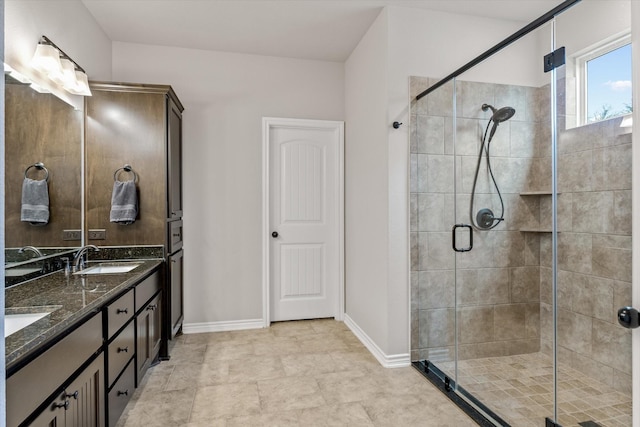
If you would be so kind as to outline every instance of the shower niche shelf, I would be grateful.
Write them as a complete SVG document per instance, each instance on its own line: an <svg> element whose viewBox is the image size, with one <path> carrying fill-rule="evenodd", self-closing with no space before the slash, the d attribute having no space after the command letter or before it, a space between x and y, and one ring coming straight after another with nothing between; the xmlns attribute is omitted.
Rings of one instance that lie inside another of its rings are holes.
<svg viewBox="0 0 640 427"><path fill-rule="evenodd" d="M527 191L519 193L520 196L548 196L552 195L552 192L549 190L543 190L539 191Z"/></svg>
<svg viewBox="0 0 640 427"><path fill-rule="evenodd" d="M552 194L551 190L534 190L530 191L524 191L519 193L520 197L539 196L551 196ZM531 233L550 233L552 232L551 228L543 227L524 227L519 229L520 232Z"/></svg>
<svg viewBox="0 0 640 427"><path fill-rule="evenodd" d="M522 228L518 231L528 233L551 233L552 231L551 229L533 228Z"/></svg>

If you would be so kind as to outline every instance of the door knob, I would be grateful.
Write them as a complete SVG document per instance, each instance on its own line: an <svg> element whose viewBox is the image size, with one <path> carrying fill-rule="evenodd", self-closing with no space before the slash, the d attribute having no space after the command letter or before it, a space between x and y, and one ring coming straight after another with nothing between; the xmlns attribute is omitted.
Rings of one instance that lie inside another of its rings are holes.
<svg viewBox="0 0 640 427"><path fill-rule="evenodd" d="M637 328L640 324L640 317L639 313L635 308L631 307L623 307L618 310L618 321L620 325L626 328Z"/></svg>
<svg viewBox="0 0 640 427"><path fill-rule="evenodd" d="M275 232L271 232L273 233L271 234L273 238L277 238L279 236L278 232L274 231Z"/></svg>

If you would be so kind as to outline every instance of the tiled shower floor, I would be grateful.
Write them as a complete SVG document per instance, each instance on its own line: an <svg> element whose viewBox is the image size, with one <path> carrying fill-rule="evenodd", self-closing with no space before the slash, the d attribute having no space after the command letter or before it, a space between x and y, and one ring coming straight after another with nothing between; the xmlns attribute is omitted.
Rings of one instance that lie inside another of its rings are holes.
<svg viewBox="0 0 640 427"><path fill-rule="evenodd" d="M458 383L486 405L499 416L514 427L545 427L545 417L551 417L553 413L553 366L551 357L541 353L498 357L460 361L458 365L459 373ZM558 390L559 422L564 427L574 426L583 427L599 425L603 427L631 427L631 396L617 391L567 366L560 365ZM450 376L454 368L453 362L442 362L435 365Z"/></svg>

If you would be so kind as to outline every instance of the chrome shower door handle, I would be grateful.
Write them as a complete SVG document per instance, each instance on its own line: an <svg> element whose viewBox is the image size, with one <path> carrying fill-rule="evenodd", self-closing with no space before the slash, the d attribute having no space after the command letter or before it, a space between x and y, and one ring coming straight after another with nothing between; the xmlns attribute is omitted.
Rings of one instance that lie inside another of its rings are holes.
<svg viewBox="0 0 640 427"><path fill-rule="evenodd" d="M473 229L471 225L465 224L455 224L452 229L452 246L454 251L459 252L468 252L472 250L473 246ZM456 232L458 228L467 228L469 231L469 246L465 248L458 248L456 241Z"/></svg>

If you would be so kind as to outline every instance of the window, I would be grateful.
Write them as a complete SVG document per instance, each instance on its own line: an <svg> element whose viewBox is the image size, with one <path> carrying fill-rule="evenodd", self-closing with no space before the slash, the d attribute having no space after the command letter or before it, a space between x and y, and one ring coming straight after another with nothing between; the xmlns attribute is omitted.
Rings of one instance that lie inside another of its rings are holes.
<svg viewBox="0 0 640 427"><path fill-rule="evenodd" d="M586 124L631 113L632 109L632 65L630 36L627 35L592 48L576 58L576 65L578 80L578 116L580 124Z"/></svg>

